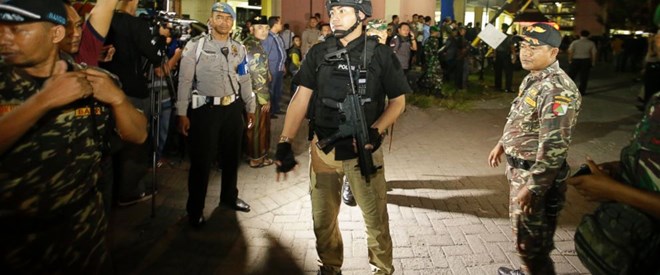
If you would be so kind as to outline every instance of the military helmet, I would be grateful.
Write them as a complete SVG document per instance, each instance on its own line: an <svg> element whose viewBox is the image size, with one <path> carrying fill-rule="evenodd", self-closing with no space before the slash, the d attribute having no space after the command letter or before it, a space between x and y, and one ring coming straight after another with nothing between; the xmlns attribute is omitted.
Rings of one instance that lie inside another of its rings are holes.
<svg viewBox="0 0 660 275"><path fill-rule="evenodd" d="M365 17L370 17L372 14L372 9L371 0L326 0L326 8L329 13L333 6L349 6L353 7L357 10L361 11L367 16Z"/></svg>

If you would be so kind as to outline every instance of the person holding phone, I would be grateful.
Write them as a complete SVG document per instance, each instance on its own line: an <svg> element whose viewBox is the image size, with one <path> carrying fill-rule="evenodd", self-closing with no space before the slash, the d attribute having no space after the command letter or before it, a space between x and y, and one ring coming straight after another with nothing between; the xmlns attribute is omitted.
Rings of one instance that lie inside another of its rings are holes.
<svg viewBox="0 0 660 275"><path fill-rule="evenodd" d="M412 53L413 51L417 51L417 41L413 38L409 24L404 22L400 24L398 28L398 33L390 41L389 47L391 47L400 63L402 68L406 74L409 70Z"/></svg>
<svg viewBox="0 0 660 275"><path fill-rule="evenodd" d="M576 251L583 264L592 274L660 274L660 237L660 93L656 93L647 107L643 118L638 125L628 146L622 149L620 161L610 162L597 165L592 159L587 159L587 164L591 173L574 176L566 182L573 187L588 200L602 202L595 212L584 216L576 231L575 238Z"/></svg>

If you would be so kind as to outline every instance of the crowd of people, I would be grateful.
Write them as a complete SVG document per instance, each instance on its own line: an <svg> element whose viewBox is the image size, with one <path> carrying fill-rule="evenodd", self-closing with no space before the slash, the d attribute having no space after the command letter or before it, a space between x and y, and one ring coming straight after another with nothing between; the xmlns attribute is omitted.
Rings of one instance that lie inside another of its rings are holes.
<svg viewBox="0 0 660 275"><path fill-rule="evenodd" d="M0 236L0 274L80 273L110 273L112 269L106 241L108 218L114 204L129 205L151 198L156 191L148 180L150 154L162 159L167 141L183 136L178 145L191 157L188 181L187 219L190 226L201 231L205 224L204 210L211 169L221 168L220 207L247 213L252 207L238 196L239 165L245 161L252 169L275 165L278 179L298 165L291 144L304 120L310 123L310 195L320 274L341 274L343 246L337 218L343 196L348 191L365 219L369 260L372 274L393 274L394 268L381 144L390 127L404 111L411 85L421 85L430 95L447 96L450 91L442 91L442 81L452 81L458 91L466 89L471 66L471 42L479 32L479 23L464 25L449 18L436 25L429 16L415 15L408 23L393 15L391 23L372 19L371 1L346 0L325 2L330 22L322 22L320 14L311 17L305 30L297 36L279 16L253 16L239 42L231 37L237 16L230 4L218 2L211 5L207 31L187 41L179 41L170 22L159 22L154 25L136 16L137 0L98 0L90 16L81 17L68 1L10 0L0 5L0 215L3 226ZM650 84L646 86L644 115L629 146L623 149L620 162L597 165L588 159L590 173L572 177L566 159L587 84L589 69L598 57L597 45L589 40L589 32L565 47L571 66L566 74L556 59L566 41L548 24L525 26L515 43L511 34L496 51L496 89L512 92L511 69L516 62L529 71L511 108L502 136L488 156L489 165L496 168L505 154L510 187L509 207L516 248L522 262L520 269L501 267L498 274L555 274L550 252L554 249L553 236L569 184L590 199L607 201L577 227L576 246L581 260L591 272L607 274L651 274L658 271L660 203L659 161L660 119L660 87L654 86L660 31L650 45L645 64ZM276 146L271 146L271 120L284 116L284 125ZM291 75L292 100L281 103L285 76ZM419 80L411 81L411 72L417 67L424 71ZM618 249L624 251L613 257L606 253ZM624 215L636 218L625 220L615 218ZM171 125L180 133L172 136Z"/></svg>

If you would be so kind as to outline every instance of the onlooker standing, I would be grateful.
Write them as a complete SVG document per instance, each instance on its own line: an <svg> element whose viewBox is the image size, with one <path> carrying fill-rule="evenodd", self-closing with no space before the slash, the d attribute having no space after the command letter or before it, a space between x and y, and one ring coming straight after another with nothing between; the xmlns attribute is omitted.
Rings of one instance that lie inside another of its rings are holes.
<svg viewBox="0 0 660 275"><path fill-rule="evenodd" d="M139 109L144 111L147 117L151 117L150 91L147 86L146 74L143 70L142 57L146 58L154 67L154 72L160 76L164 73L160 68L163 56L159 53L159 49L152 43L152 36L147 22L136 16L138 1L120 0L116 9L106 41L106 45L113 45L116 50L112 61L100 65L118 76L122 84L123 89L131 102ZM119 205L129 205L148 199L152 196L151 191L142 180L147 173L150 157L148 144L138 145L124 143L119 151L113 156L115 164L115 182L117 186L118 201Z"/></svg>
<svg viewBox="0 0 660 275"><path fill-rule="evenodd" d="M575 82L579 76L579 89L581 94L585 96L589 77L590 68L596 64L597 52L595 43L589 39L590 31L584 30L580 32L580 39L572 42L569 47L568 52L568 61L570 66L568 74Z"/></svg>
<svg viewBox="0 0 660 275"><path fill-rule="evenodd" d="M282 40L278 33L282 31L282 27L281 18L278 16L271 16L268 20L268 24L270 28L269 34L267 39L262 41L262 45L268 56L269 62L269 70L272 77L272 80L269 88L271 96L271 118L277 118L276 114L285 114L281 110L279 104L282 93L284 73L285 73L286 52L284 48Z"/></svg>
<svg viewBox="0 0 660 275"><path fill-rule="evenodd" d="M247 38L243 42L247 52L247 57L252 86L252 90L255 94L256 98L256 103L254 127L247 129L247 151L249 159L249 167L256 168L272 165L273 163L272 159L268 158L268 154L270 147L270 108L271 106L269 88L270 75L267 55L261 44L268 36L268 24L267 17L259 15L254 17L250 20L251 24L251 31Z"/></svg>
<svg viewBox="0 0 660 275"><path fill-rule="evenodd" d="M420 80L421 85L430 90L430 94L437 96L442 96L442 68L438 52L440 48L440 28L437 26L430 27L431 36L426 41L423 46L424 52L428 58L426 66L427 68L424 73L424 74Z"/></svg>
<svg viewBox="0 0 660 275"><path fill-rule="evenodd" d="M332 30L329 24L325 23L320 25L320 30L321 32L319 38L318 37L319 42L321 42L325 41L326 38L332 35Z"/></svg>
<svg viewBox="0 0 660 275"><path fill-rule="evenodd" d="M470 44L465 38L466 29L461 25L458 29L458 35L456 38L456 43L457 47L456 56L455 81L456 89L459 90L467 89L467 79L469 71L468 58Z"/></svg>
<svg viewBox="0 0 660 275"><path fill-rule="evenodd" d="M391 25L392 23L392 32L394 35L398 34L398 30L400 25L400 19L398 15L392 15L392 20Z"/></svg>
<svg viewBox="0 0 660 275"><path fill-rule="evenodd" d="M0 68L0 144L0 222L0 272L4 274L96 274L112 269L107 265L108 249L106 242L107 219L103 210L102 197L97 188L106 129L114 128L125 141L141 143L147 138L146 118L130 104L123 92L108 75L94 69L82 69L80 65L60 60L58 45L64 38L67 13L62 1L42 0L5 1L0 7L0 44L2 48Z"/></svg>
<svg viewBox="0 0 660 275"><path fill-rule="evenodd" d="M293 40L293 46L287 51L288 59L287 69L293 76L299 71L302 61L302 54L300 49L302 42L301 37L295 36ZM292 92L295 92L294 86L292 83Z"/></svg>
<svg viewBox="0 0 660 275"><path fill-rule="evenodd" d="M301 52L304 57L311 47L317 43L318 43L318 39L320 35L320 31L317 27L318 23L318 19L315 17L310 17L307 28L303 31L302 36L302 41Z"/></svg>
<svg viewBox="0 0 660 275"><path fill-rule="evenodd" d="M508 93L513 92L512 88L513 74L513 60L512 56L514 53L514 46L512 42L512 36L507 34L507 38L502 41L498 46L495 51L495 65L494 63L495 77L494 84L496 90L501 91ZM501 30L506 34L509 27L507 24L502 24ZM504 88L502 88L502 77L504 74Z"/></svg>
<svg viewBox="0 0 660 275"><path fill-rule="evenodd" d="M561 41L561 34L550 25L539 23L523 28L520 57L523 68L530 71L520 86L522 90L513 103L501 138L488 156L488 162L491 167L498 167L502 153L506 155L507 166L506 173L510 186L509 209L516 249L522 261L521 270L512 270L506 267L500 267L497 273L501 275L530 274L555 274L554 266L550 254L554 247L553 237L556 229L558 216L565 200L566 182L570 169L566 161L572 134L581 105L581 97L576 86L560 67L557 58Z"/></svg>
<svg viewBox="0 0 660 275"><path fill-rule="evenodd" d="M190 167L188 179L188 198L186 207L189 225L197 229L205 224L203 213L212 163L218 161L222 168L220 199L220 205L239 211L249 212L251 206L238 197L237 181L239 162L242 150L242 140L246 126L244 112L248 113L247 128L251 126L254 120L255 102L250 75L247 71L246 51L240 43L230 38L230 34L236 15L231 6L223 2L217 2L212 6L209 24L212 29L211 34L201 36L189 41L184 50L180 66L179 83L176 107L179 118L179 131L184 135L189 137L190 151Z"/></svg>
<svg viewBox="0 0 660 275"><path fill-rule="evenodd" d="M410 60L412 52L417 50L417 45L416 41L412 35L411 36L410 27L408 23L400 23L398 30L398 34L393 37L390 41L389 45L392 49L400 63L404 73L408 72L410 65Z"/></svg>
<svg viewBox="0 0 660 275"><path fill-rule="evenodd" d="M98 62L102 52L105 39L108 34L115 7L119 0L99 0L95 5L90 14L89 18L85 21L81 18L74 7L69 3L65 1L65 6L67 10L67 16L66 35L63 41L59 45L60 49L65 52L72 55L77 63L84 63L89 66L98 66Z"/></svg>
<svg viewBox="0 0 660 275"><path fill-rule="evenodd" d="M296 34L294 32L290 30L290 25L287 23L283 25L283 30L280 34L280 38L281 37L283 41L284 49L286 50L290 49L293 46L292 41L293 43L293 38Z"/></svg>

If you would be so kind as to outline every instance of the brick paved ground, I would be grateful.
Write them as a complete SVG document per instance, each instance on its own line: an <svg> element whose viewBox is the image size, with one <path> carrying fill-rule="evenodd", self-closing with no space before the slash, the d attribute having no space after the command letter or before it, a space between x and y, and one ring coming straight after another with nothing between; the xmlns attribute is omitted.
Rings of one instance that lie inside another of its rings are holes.
<svg viewBox="0 0 660 275"><path fill-rule="evenodd" d="M472 111L422 110L411 106L396 125L391 151L386 149L386 176L390 189L388 193L390 224L394 246L394 264L398 274L494 274L498 266L518 266L519 262L514 252L507 208L508 187L502 168L492 169L486 163L487 154L498 139L513 95L502 95L496 99L476 102ZM159 170L159 193L156 200L156 218L150 218L150 203L115 209L111 222L111 242L115 271L120 274L315 274L317 267L307 177L308 161L305 134L300 133L295 141L294 150L301 165L286 181L275 182L274 167L253 169L244 164L239 171L239 196L252 205L251 213L238 213L216 207L219 199L219 175L214 172L207 196L205 214L210 222L200 231L190 229L185 218L187 163L175 163ZM639 84L632 81L633 75L615 75L604 68L596 68L581 114L570 152L569 163L576 168L588 154L598 162L618 159L619 149L625 145L636 122L641 116L634 106ZM559 274L587 274L576 255L572 239L575 227L583 214L592 210L594 205L584 200L570 187L566 207L562 214L555 239L557 248L552 255ZM369 274L364 226L359 209L342 206L339 219L345 246L344 274ZM279 135L283 118L273 120L274 135Z"/></svg>

